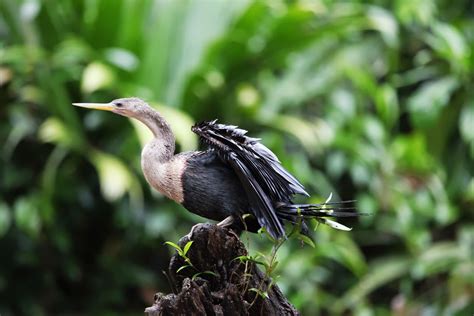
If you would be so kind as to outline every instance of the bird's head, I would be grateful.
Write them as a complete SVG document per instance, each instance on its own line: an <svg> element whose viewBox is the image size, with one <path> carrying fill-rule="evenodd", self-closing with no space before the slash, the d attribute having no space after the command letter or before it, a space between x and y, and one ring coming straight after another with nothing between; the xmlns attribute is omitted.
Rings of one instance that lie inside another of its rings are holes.
<svg viewBox="0 0 474 316"><path fill-rule="evenodd" d="M139 118L141 113L144 113L148 110L149 106L146 102L138 98L133 97L131 98L124 98L116 99L108 103L73 103L73 105L86 108L93 109L109 111L123 116L130 117Z"/></svg>

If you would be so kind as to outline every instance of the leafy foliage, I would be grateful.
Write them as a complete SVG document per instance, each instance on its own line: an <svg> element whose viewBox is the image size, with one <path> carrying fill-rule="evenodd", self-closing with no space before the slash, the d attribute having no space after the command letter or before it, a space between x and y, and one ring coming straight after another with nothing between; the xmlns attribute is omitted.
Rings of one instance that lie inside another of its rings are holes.
<svg viewBox="0 0 474 316"><path fill-rule="evenodd" d="M357 199L359 210L373 214L348 223L352 232L334 231L322 225L314 232L315 248L299 246L294 240L279 249L278 283L303 315L349 312L356 315L419 314L472 314L474 227L474 94L471 86L474 78L474 24L471 1L420 0L414 1L199 1L123 0L78 1L2 0L0 4L0 138L1 142L0 213L0 315L135 313L151 300L155 291L169 291L161 270L166 269L163 240L176 240L200 219L149 190L140 172L139 149L149 136L141 126L109 113L87 112L72 108L71 102L100 101L135 95L149 100L171 121L181 150L195 150L198 141L188 129L194 121L217 118L224 123L238 124L263 140L313 196L311 202L320 202L333 191L336 199ZM257 249L270 246L256 236L248 237Z"/></svg>

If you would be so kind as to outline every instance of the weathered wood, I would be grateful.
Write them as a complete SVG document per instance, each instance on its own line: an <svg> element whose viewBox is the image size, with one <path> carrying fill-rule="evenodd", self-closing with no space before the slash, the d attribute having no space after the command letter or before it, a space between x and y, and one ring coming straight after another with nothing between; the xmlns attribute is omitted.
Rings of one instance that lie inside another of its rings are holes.
<svg viewBox="0 0 474 316"><path fill-rule="evenodd" d="M271 280L251 262L242 262L236 258L247 254L245 247L236 234L230 230L209 224L203 224L195 227L191 239L193 243L187 255L190 259L194 267L189 267L177 272L177 270L186 264L183 258L176 253L170 261L169 274L172 285L176 290L176 294L155 293L155 302L153 306L147 308L145 312L148 316L169 315L299 315L298 311L287 300L276 285L269 286ZM263 298L254 291L249 289L260 289L268 293L268 298ZM184 236L178 243L182 248L190 240L188 236ZM201 273L209 270L213 273Z"/></svg>

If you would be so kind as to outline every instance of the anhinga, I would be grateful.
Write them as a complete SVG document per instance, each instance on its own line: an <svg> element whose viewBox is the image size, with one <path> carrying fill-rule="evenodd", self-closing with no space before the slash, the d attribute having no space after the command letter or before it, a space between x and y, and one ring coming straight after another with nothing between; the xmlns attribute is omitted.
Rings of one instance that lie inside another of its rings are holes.
<svg viewBox="0 0 474 316"><path fill-rule="evenodd" d="M287 221L293 224L300 223L303 231L308 229L303 219L314 218L327 223L336 228L346 228L325 218L336 217L357 216L356 212L346 211L353 208L340 207L343 202L316 204L293 204L292 199L295 194L309 196L302 184L283 168L276 155L256 139L246 136L246 131L234 126L219 124L214 121L196 124L191 128L210 148L205 151L186 152L175 154L175 139L169 125L159 113L139 98L121 98L108 103L74 103L74 105L87 108L111 111L117 114L138 119L150 129L155 137L142 149L141 160L142 170L147 181L151 186L169 198L181 204L188 210L205 218L220 221L220 225L255 231L263 226L273 238L278 239L286 236L283 223ZM244 214L252 214L243 222Z"/></svg>

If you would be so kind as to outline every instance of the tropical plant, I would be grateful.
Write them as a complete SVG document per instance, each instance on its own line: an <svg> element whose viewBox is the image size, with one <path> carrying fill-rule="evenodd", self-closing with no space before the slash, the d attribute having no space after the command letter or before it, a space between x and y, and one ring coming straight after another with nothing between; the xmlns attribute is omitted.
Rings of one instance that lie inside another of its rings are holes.
<svg viewBox="0 0 474 316"><path fill-rule="evenodd" d="M167 268L164 240L176 240L200 219L150 190L140 173L139 152L148 135L139 125L106 113L78 111L71 102L107 100L134 95L147 99L167 117L176 133L179 150L193 150L199 145L189 129L194 121L217 118L222 122L237 124L263 139L314 197L309 202L322 202L332 191L335 199L356 199L359 210L373 214L345 224L354 228L351 232L334 231L321 224L314 233L315 248L302 247L293 239L279 247L278 284L303 315L349 313L361 315L419 314L472 315L474 227L474 94L474 22L471 1L420 0L374 1L227 1L105 0L91 1L1 0L0 5L0 138L1 142L0 213L0 315L135 313L151 302L154 292L170 290L161 271ZM249 248L263 252L271 245L252 234Z"/></svg>

